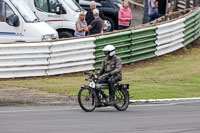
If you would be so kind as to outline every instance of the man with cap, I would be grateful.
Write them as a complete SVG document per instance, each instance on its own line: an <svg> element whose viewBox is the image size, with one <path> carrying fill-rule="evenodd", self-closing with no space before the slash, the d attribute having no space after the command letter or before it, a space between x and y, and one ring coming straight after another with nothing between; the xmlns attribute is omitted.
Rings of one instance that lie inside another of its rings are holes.
<svg viewBox="0 0 200 133"><path fill-rule="evenodd" d="M93 14L93 10L96 9L97 9L96 6L96 2L95 1L91 1L90 4L90 10L87 11L86 16L86 21L89 26L94 19L95 19ZM102 11L100 9L99 11L99 16L102 20L101 34L102 32L103 34L104 20L104 15Z"/></svg>
<svg viewBox="0 0 200 133"><path fill-rule="evenodd" d="M102 24L103 26L102 21L102 20L99 16L99 10L98 9L94 9L93 11L93 15L95 19L91 22L87 28L87 30L89 33L89 35L97 34L101 33L102 29Z"/></svg>

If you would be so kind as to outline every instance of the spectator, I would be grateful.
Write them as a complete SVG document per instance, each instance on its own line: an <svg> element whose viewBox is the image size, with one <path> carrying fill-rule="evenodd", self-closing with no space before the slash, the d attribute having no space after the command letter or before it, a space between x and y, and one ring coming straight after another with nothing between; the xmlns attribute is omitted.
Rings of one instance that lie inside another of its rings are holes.
<svg viewBox="0 0 200 133"><path fill-rule="evenodd" d="M122 7L120 9L118 13L118 25L119 23L118 29L120 30L128 28L130 25L130 24L132 17L132 13L130 8L129 7L129 2L127 1L123 1Z"/></svg>
<svg viewBox="0 0 200 133"><path fill-rule="evenodd" d="M160 14L158 12L158 4L156 0L148 0L148 22L150 22L160 17Z"/></svg>
<svg viewBox="0 0 200 133"><path fill-rule="evenodd" d="M96 2L95 1L91 1L90 5L90 9L91 10L87 11L86 16L86 21L89 26L94 19L95 19L93 15L93 10L96 9L97 9L96 6ZM101 34L102 32L103 34L104 22L104 13L103 15L102 11L99 10L99 15L102 20Z"/></svg>
<svg viewBox="0 0 200 133"><path fill-rule="evenodd" d="M79 15L79 17L77 21L76 20L75 31L74 36L77 37L85 36L85 33L87 29L87 24L85 20L85 13L83 12L82 11Z"/></svg>
<svg viewBox="0 0 200 133"><path fill-rule="evenodd" d="M157 3L158 1L158 12L160 15L160 17L165 16L166 13L167 15L167 13L171 7L171 0L156 0Z"/></svg>
<svg viewBox="0 0 200 133"><path fill-rule="evenodd" d="M102 27L103 23L102 25L102 20L99 16L99 10L98 9L94 9L93 12L93 14L94 18L95 18L87 28L87 29L89 33L89 35L91 35L101 33Z"/></svg>

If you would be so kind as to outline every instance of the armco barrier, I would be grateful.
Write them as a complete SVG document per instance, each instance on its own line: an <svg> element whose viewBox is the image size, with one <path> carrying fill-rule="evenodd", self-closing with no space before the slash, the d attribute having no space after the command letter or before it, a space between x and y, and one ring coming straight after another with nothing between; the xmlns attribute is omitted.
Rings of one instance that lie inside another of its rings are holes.
<svg viewBox="0 0 200 133"><path fill-rule="evenodd" d="M105 56L102 51L103 47L109 44L112 45L114 45L116 48L116 54L120 56L122 60L123 64L129 63L130 62L129 59L131 56L131 51L129 47L131 46L131 39L130 37L131 31L124 31L126 32L122 32L106 35L105 35L97 37L96 41L95 42L96 48L95 57L96 55L95 62L96 62L94 66L96 67L94 68L99 68L101 64L102 60Z"/></svg>
<svg viewBox="0 0 200 133"><path fill-rule="evenodd" d="M158 34L156 42L157 46L156 49L158 50L154 53L158 56L174 51L183 47L185 46L181 43L184 41L184 33L183 33L185 29L184 30L185 24L183 23L185 19L183 18L181 19L168 23L157 26L158 30L157 28L156 33Z"/></svg>
<svg viewBox="0 0 200 133"><path fill-rule="evenodd" d="M195 17L196 21L195 24L196 22L195 30L196 28L194 39L195 37L195 40L200 37L200 7L196 12L196 16Z"/></svg>
<svg viewBox="0 0 200 133"><path fill-rule="evenodd" d="M95 63L94 60L95 56L93 54L95 51L95 46L93 42L96 40L94 37L89 37L91 38L85 38L72 40L60 41L51 43L53 44L50 48L51 52L49 60L48 60L50 64L48 65L49 69L47 70L47 74L49 75L53 75L67 73L84 71L88 70L92 70L94 69L93 64Z"/></svg>
<svg viewBox="0 0 200 133"><path fill-rule="evenodd" d="M122 31L101 36L94 37L78 38L69 40L60 40L53 42L24 43L20 44L0 44L0 78L26 77L55 75L60 74L84 71L99 68L102 60L105 56L102 51L102 48L106 45L111 44L116 47L116 54L122 58L123 65L124 64L130 63L162 55L176 50L189 44L200 37L200 8L194 8L189 12L183 17L176 20L167 21L163 24L157 26L151 25L147 28L141 28L136 30Z"/></svg>
<svg viewBox="0 0 200 133"><path fill-rule="evenodd" d="M45 76L46 74L46 70L48 69L47 65L49 64L48 59L50 56L50 52L49 47L53 44L49 43L27 43L29 44L23 43L25 44L1 44L0 47L0 78L4 78L21 77L40 76Z"/></svg>
<svg viewBox="0 0 200 133"><path fill-rule="evenodd" d="M56 75L59 74L75 72L83 71L88 70L94 70L93 64L95 63L94 58L96 57L92 54L95 52L94 37L87 38L72 40L53 42L39 43L17 44L4 44L0 45L0 78L24 77Z"/></svg>
<svg viewBox="0 0 200 133"><path fill-rule="evenodd" d="M131 39L131 41L132 39L130 48L131 50L131 57L129 59L130 61L128 62L134 62L147 59L150 58L155 57L156 46L155 42L157 34L156 35L156 31L155 33L156 27L149 27L151 28L147 28L136 30L132 30Z"/></svg>
<svg viewBox="0 0 200 133"><path fill-rule="evenodd" d="M199 38L200 34L199 36L200 26L200 8L191 14L185 17L185 22L184 20L185 28L184 34L185 34L183 45L184 44L185 46L189 44L198 38Z"/></svg>

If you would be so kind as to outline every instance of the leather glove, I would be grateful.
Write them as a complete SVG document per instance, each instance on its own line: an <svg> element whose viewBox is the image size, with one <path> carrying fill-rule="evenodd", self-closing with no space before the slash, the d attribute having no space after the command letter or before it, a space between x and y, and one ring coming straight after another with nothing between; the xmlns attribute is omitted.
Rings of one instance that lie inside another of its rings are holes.
<svg viewBox="0 0 200 133"><path fill-rule="evenodd" d="M98 72L94 74L98 77L102 76L100 74L100 73L99 74Z"/></svg>
<svg viewBox="0 0 200 133"><path fill-rule="evenodd" d="M108 72L108 77L112 77L113 74L110 72L109 74Z"/></svg>

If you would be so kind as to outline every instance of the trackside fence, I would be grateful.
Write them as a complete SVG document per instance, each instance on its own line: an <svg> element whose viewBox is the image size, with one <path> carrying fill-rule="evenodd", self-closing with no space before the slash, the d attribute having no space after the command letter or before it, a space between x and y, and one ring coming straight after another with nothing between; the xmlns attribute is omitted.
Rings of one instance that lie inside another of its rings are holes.
<svg viewBox="0 0 200 133"><path fill-rule="evenodd" d="M102 50L103 47L109 44L115 45L116 49L116 54L120 56L122 60L123 64L127 64L144 60L169 53L186 46L200 37L200 8L192 9L183 16L176 19L173 19L164 23L149 24L148 27L143 27L136 29L131 29L123 31L115 32L94 37L76 38L64 40L59 40L55 41L31 43L11 44L0 44L0 78L30 77L37 76L45 76L54 75L84 71L97 69L99 68L104 57Z"/></svg>
<svg viewBox="0 0 200 133"><path fill-rule="evenodd" d="M156 56L155 53L156 49L156 45L155 43L157 34L156 31L157 28L155 27L149 27L151 28L147 28L136 30L132 30L131 39L131 48L130 46L131 51L131 55L130 59L129 59L131 63L134 62L143 60L151 58Z"/></svg>
<svg viewBox="0 0 200 133"><path fill-rule="evenodd" d="M157 26L156 34L157 33L158 34L156 42L157 45L155 54L158 56L169 53L178 49L182 48L184 45L182 43L184 40L184 35L183 33L185 29L184 28L184 23L183 23L185 19L183 18L172 22Z"/></svg>
<svg viewBox="0 0 200 133"><path fill-rule="evenodd" d="M50 48L51 53L50 56L52 56L48 59L49 63L47 73L47 75L52 75L63 74L63 72L68 73L84 71L88 70L92 70L94 69L93 65L95 56L93 54L95 51L95 46L93 42L94 42L95 38L93 37L91 38L87 38L72 40L63 41L59 42L53 42L51 47Z"/></svg>
<svg viewBox="0 0 200 133"><path fill-rule="evenodd" d="M112 45L114 45L116 48L116 53L118 56L119 54L122 59L123 64L129 63L130 62L131 52L131 48L130 50L131 45L131 41L130 34L131 36L131 31L124 31L126 32L121 32L107 35L103 36L96 37L96 41L94 42L96 46L96 51L94 55L95 55L95 63L94 65L96 69L100 67L102 60L105 56L102 51L103 47L104 47L109 44Z"/></svg>
<svg viewBox="0 0 200 133"><path fill-rule="evenodd" d="M197 9L199 10L197 10L191 14L185 17L185 22L184 20L185 28L184 35L185 35L183 44L185 45L185 46L189 44L195 40L200 37L200 8Z"/></svg>
<svg viewBox="0 0 200 133"><path fill-rule="evenodd" d="M47 75L46 70L48 69L49 61L48 63L48 58L50 58L50 55L51 51L49 50L49 46L50 48L52 44L47 42L48 43L43 43L39 43L19 44L4 44L0 45L0 78L4 78L21 77L41 76L43 76Z"/></svg>

